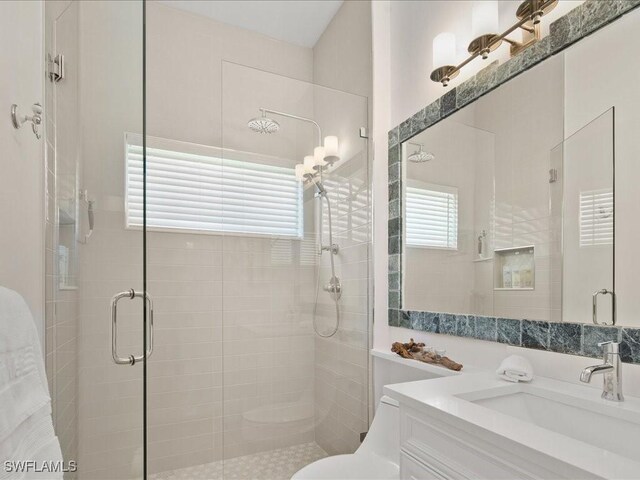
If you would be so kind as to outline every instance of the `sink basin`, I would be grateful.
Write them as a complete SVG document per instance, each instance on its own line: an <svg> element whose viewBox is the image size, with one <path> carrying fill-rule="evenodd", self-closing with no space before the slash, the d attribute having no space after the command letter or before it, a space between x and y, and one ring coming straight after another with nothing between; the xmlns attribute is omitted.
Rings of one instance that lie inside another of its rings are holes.
<svg viewBox="0 0 640 480"><path fill-rule="evenodd" d="M600 399L596 400L583 398L529 385L518 385L473 392L458 397L478 405L572 438L637 461L640 456L640 416L636 410L627 408L624 403L615 403Z"/></svg>

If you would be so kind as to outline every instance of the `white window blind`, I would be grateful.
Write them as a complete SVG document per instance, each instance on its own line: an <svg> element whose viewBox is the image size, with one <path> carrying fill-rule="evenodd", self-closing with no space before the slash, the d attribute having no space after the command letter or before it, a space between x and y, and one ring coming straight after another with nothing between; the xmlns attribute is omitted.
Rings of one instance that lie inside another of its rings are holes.
<svg viewBox="0 0 640 480"><path fill-rule="evenodd" d="M579 200L580 204L580 247L603 245L612 245L614 233L614 198L612 189L603 189L580 192Z"/></svg>
<svg viewBox="0 0 640 480"><path fill-rule="evenodd" d="M246 234L258 234L301 238L303 234L303 217L302 184L296 180L294 169L262 162L220 157L220 149L158 139L163 148L156 148L152 142L148 142L146 156L147 228L159 229ZM127 227L141 227L143 222L143 165L142 148L139 136L126 134L126 217Z"/></svg>
<svg viewBox="0 0 640 480"><path fill-rule="evenodd" d="M449 249L457 249L458 221L458 193L456 187L451 187L425 184L420 186L407 186L406 193L406 244L412 246Z"/></svg>

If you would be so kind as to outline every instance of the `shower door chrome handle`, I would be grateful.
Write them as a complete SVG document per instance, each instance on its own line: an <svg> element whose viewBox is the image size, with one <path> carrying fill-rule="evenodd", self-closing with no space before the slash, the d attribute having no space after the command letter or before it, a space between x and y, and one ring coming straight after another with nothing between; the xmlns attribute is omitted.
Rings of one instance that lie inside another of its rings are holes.
<svg viewBox="0 0 640 480"><path fill-rule="evenodd" d="M115 363L119 365L133 365L137 362L149 357L153 351L153 303L148 293L143 294L132 289L119 293L112 297L111 304L111 326L112 348L112 357ZM120 300L124 298L134 299L144 297L147 304L148 319L147 348L146 354L136 356L132 354L127 357L123 357L119 356L117 346L117 305Z"/></svg>
<svg viewBox="0 0 640 480"><path fill-rule="evenodd" d="M617 307L617 300L615 292L606 289L602 289L593 293L592 298L592 319L594 324L599 325L610 325L606 323L600 323L598 320L597 299L600 294L606 295L607 294L611 295L612 299L612 325L616 325Z"/></svg>

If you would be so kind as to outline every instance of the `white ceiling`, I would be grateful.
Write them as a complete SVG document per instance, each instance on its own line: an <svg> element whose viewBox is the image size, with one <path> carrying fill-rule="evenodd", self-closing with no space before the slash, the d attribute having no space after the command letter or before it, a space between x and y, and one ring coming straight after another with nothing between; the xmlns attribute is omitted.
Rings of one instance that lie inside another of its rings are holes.
<svg viewBox="0 0 640 480"><path fill-rule="evenodd" d="M342 4L343 0L196 0L160 0L160 3L196 14L208 17L224 23L229 24L257 32L276 39L306 47L313 47L324 31Z"/></svg>

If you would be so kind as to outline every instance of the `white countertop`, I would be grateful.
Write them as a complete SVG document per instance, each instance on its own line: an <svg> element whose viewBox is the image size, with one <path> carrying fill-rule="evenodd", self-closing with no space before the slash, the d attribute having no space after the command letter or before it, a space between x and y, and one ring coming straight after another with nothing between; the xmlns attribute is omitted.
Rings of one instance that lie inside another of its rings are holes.
<svg viewBox="0 0 640 480"><path fill-rule="evenodd" d="M581 403L588 404L591 411L599 410L613 416L640 424L640 399L628 396L624 402L614 403L600 398L600 390L537 376L530 384L515 384L498 378L495 373L465 367L462 374L448 374L442 378L384 386L384 393L405 405L428 414L436 414L450 422L471 424L586 471L605 478L640 478L640 439L636 439L638 447L638 456L632 459L555 432L472 402L474 393L498 388L502 393L525 392L540 389L551 392L568 405L567 399L579 409ZM437 369L442 374L440 367L425 364L422 368ZM372 355L379 356L383 353L373 351Z"/></svg>

